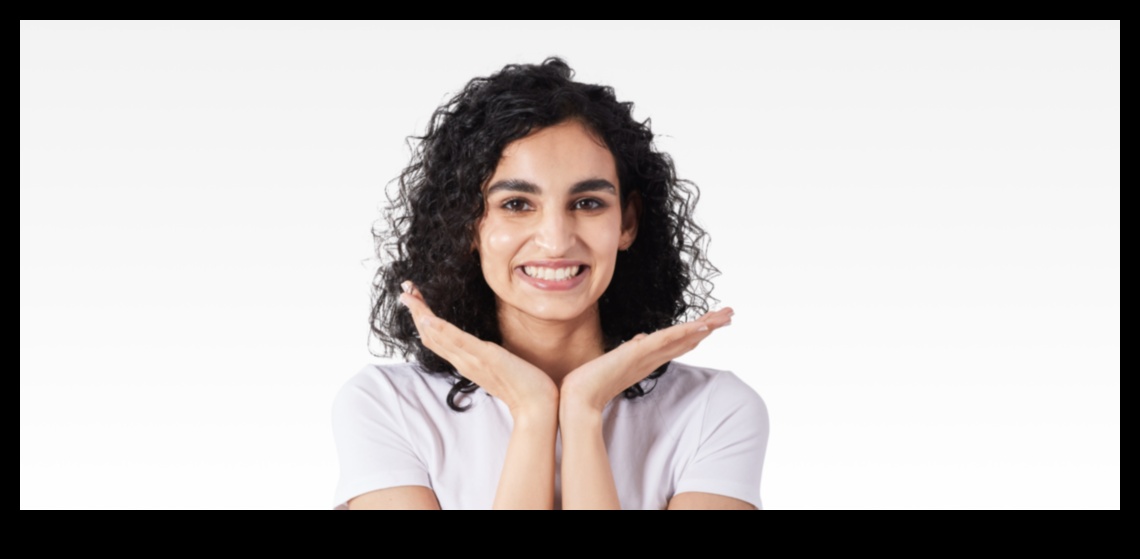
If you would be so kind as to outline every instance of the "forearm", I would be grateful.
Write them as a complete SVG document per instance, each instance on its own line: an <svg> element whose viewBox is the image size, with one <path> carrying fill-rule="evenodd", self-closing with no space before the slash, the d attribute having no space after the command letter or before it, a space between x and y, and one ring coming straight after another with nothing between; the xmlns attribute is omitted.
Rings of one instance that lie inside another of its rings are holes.
<svg viewBox="0 0 1140 559"><path fill-rule="evenodd" d="M521 416L515 419L493 506L496 509L552 509L554 498L555 447L558 425L558 415L554 411L547 413Z"/></svg>
<svg viewBox="0 0 1140 559"><path fill-rule="evenodd" d="M561 480L562 484L562 506L563 510L580 509L617 509L621 508L603 436L601 411L564 400L560 406L560 425L562 444Z"/></svg>

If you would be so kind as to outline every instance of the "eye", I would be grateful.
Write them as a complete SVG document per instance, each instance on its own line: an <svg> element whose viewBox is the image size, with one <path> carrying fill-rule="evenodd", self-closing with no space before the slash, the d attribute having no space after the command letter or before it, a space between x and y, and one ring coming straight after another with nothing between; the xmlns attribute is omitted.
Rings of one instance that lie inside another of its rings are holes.
<svg viewBox="0 0 1140 559"><path fill-rule="evenodd" d="M528 205L527 201L521 198L513 198L504 202L500 207L510 212L517 212L524 211Z"/></svg>
<svg viewBox="0 0 1140 559"><path fill-rule="evenodd" d="M598 210L606 207L605 203L595 198L584 198L579 200L575 203L575 207L582 207L582 209L591 210ZM581 204L585 203L584 206Z"/></svg>

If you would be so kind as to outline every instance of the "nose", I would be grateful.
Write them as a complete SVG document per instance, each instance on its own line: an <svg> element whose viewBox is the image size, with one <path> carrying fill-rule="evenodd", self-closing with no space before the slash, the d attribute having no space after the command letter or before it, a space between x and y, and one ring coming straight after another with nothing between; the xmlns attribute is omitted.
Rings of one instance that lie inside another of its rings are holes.
<svg viewBox="0 0 1140 559"><path fill-rule="evenodd" d="M573 221L562 213L554 211L544 212L539 222L534 237L535 244L544 251L544 256L551 257L558 257L565 256L575 244L576 240L575 226Z"/></svg>

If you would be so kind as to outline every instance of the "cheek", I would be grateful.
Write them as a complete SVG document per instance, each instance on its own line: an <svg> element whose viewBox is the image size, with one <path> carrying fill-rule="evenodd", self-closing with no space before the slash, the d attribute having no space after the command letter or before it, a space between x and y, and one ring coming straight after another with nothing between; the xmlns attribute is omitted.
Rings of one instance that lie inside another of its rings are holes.
<svg viewBox="0 0 1140 559"><path fill-rule="evenodd" d="M591 229L590 241L594 250L616 259L616 254L621 242L620 219Z"/></svg>
<svg viewBox="0 0 1140 559"><path fill-rule="evenodd" d="M509 261L517 251L523 236L517 229L499 223L489 222L484 224L480 232L481 253L484 263L494 263L499 264Z"/></svg>

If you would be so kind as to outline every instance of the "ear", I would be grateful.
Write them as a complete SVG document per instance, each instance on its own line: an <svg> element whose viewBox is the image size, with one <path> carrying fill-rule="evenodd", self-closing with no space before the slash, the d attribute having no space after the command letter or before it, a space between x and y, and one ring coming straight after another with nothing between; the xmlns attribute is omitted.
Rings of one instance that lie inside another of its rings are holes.
<svg viewBox="0 0 1140 559"><path fill-rule="evenodd" d="M622 221L622 231L619 246L621 250L627 250L632 244L636 238L642 210L642 201L639 192L635 191L630 194L627 206L623 212Z"/></svg>

